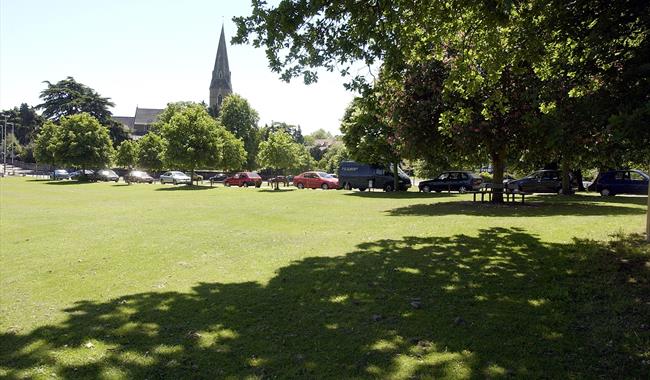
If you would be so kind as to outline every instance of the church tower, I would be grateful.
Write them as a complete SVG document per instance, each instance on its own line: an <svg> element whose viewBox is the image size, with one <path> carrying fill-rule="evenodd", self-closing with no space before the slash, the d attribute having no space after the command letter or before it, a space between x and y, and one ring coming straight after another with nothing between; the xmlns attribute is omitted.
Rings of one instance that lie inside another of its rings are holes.
<svg viewBox="0 0 650 380"><path fill-rule="evenodd" d="M226 96L232 93L231 74L229 68L228 57L226 47L226 43L223 24L222 27L213 71L211 83L209 89L210 93L209 102L209 107L213 110L215 117L219 113L222 103Z"/></svg>

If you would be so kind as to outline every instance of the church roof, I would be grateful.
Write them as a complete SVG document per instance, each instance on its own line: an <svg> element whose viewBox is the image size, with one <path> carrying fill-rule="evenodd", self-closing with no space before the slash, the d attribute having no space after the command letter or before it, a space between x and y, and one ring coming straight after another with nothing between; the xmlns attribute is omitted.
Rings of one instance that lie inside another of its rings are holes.
<svg viewBox="0 0 650 380"><path fill-rule="evenodd" d="M164 109L137 108L136 108L135 118L134 124L151 124L157 121L159 116L164 110Z"/></svg>
<svg viewBox="0 0 650 380"><path fill-rule="evenodd" d="M135 117L125 116L112 116L112 119L117 122L125 126L131 130L135 129L134 128Z"/></svg>

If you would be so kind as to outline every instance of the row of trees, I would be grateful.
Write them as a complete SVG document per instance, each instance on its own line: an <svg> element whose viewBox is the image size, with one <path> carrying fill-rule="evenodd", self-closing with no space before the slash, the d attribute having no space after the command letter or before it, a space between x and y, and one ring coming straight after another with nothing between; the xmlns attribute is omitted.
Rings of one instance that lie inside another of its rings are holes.
<svg viewBox="0 0 650 380"><path fill-rule="evenodd" d="M45 82L48 86L41 94L44 103L38 106L44 112L39 116L34 109L25 105L11 112L14 118L21 117L17 135L31 147L38 162L79 167L104 167L115 164L124 168L138 167L157 171L166 168L180 168L188 170L216 168L228 171L235 171L245 168L251 170L261 167L280 172L285 170L296 171L311 169L319 165L305 146L317 138L332 137L324 131L320 130L308 136L303 136L300 127L278 122L258 128L259 116L244 98L236 94L228 96L224 101L219 115L215 118L209 115L206 105L189 102L169 103L148 134L136 141L128 139L128 131L119 131L122 127L112 119L108 107L113 106L109 98L103 97L93 90L69 77L56 83ZM38 129L38 138L34 138Z"/></svg>
<svg viewBox="0 0 650 380"><path fill-rule="evenodd" d="M154 170L160 170L165 167L183 168L192 172L197 168L216 168L237 169L243 166L246 156L243 143L211 117L203 106L198 104L172 104L165 111L155 132L149 133L138 141L124 140L115 152L113 148L108 129L93 116L85 112L61 117L58 123L47 121L41 129L35 142L35 156L38 161L55 165L66 165L83 168L110 166L114 161L119 166L131 168L136 166Z"/></svg>
<svg viewBox="0 0 650 380"><path fill-rule="evenodd" d="M339 70L350 79L347 86L360 91L362 97L351 105L343 124L347 144L354 156L371 156L386 163L407 158L455 164L491 162L494 183L501 183L505 166L536 166L556 160L565 173L565 191L568 186L568 169L572 167L605 167L647 162L650 152L650 77L647 63L650 59L650 3L634 1L578 0L569 3L557 0L533 1L448 0L433 2L395 1L388 2L310 2L309 6L299 3L284 2L278 6L257 1L250 16L235 18L239 30L233 42L264 46L272 69L286 80L302 75L306 83L317 81L317 69ZM382 66L379 74L371 80L352 68L360 62L371 67ZM498 193L493 200L502 202Z"/></svg>

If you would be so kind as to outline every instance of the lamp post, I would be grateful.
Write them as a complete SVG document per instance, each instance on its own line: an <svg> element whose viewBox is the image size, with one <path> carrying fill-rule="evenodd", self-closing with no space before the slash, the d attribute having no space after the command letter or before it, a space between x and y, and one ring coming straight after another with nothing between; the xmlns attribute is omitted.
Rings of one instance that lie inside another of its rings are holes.
<svg viewBox="0 0 650 380"><path fill-rule="evenodd" d="M7 122L7 118L5 115L3 126L3 131L2 135L3 139L3 176L7 176L6 159L7 151L6 142Z"/></svg>
<svg viewBox="0 0 650 380"><path fill-rule="evenodd" d="M11 154L11 158L12 174L15 174L14 161L14 155L15 157L14 150L16 141L15 130L15 123L6 123L7 125L11 125L12 131L12 135ZM5 135L6 137L6 133L5 131Z"/></svg>

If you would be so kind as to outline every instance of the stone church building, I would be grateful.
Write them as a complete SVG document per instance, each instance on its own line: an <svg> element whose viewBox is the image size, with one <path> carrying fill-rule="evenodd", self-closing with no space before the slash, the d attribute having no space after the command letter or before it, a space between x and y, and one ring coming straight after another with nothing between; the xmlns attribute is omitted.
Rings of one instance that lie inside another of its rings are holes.
<svg viewBox="0 0 650 380"><path fill-rule="evenodd" d="M229 67L226 43L223 24L222 27L218 47L210 84L209 89L209 107L214 115L218 115L222 103L226 96L232 93L231 73ZM135 116L115 116L111 118L122 125L129 131L133 138L137 139L147 133L153 124L158 120L158 116L162 113L163 109L144 108L136 107Z"/></svg>

